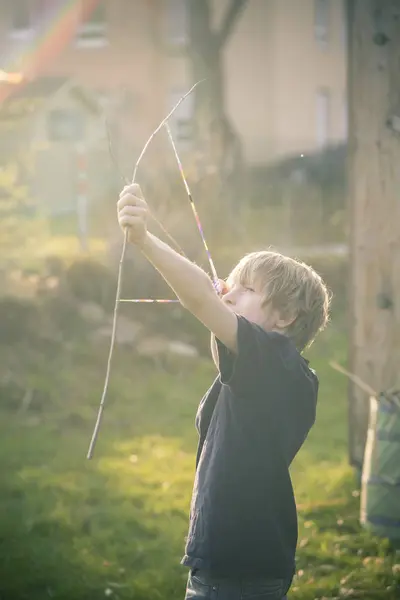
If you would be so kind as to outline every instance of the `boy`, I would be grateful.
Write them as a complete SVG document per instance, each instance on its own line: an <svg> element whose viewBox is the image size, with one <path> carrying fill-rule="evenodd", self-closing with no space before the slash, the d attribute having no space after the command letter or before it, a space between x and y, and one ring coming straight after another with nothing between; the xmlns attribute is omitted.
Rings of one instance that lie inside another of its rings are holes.
<svg viewBox="0 0 400 600"><path fill-rule="evenodd" d="M319 276L308 266L273 252L257 252L244 257L230 274L223 294L217 296L208 274L147 231L147 205L137 184L124 187L118 202L118 220L122 229L129 228L129 241L137 246L164 278L184 306L211 331L212 356L220 373L200 403L195 423L200 437L196 462L196 471L190 513L190 525L182 564L190 568L185 600L215 599L222 600L281 600L285 598L295 572L295 553L297 541L297 518L289 467L314 423L319 380L300 353L327 323L330 298L326 287Z"/></svg>

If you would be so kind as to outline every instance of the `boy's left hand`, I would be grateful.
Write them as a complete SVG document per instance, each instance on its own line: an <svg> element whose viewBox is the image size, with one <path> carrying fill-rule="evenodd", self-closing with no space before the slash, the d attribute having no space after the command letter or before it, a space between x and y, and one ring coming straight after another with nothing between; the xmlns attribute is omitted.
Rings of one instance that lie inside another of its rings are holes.
<svg viewBox="0 0 400 600"><path fill-rule="evenodd" d="M144 199L140 186L137 184L126 185L120 194L117 204L118 218L118 223L124 232L128 227L128 241L136 245L143 244L147 236L147 221L149 212L147 203Z"/></svg>

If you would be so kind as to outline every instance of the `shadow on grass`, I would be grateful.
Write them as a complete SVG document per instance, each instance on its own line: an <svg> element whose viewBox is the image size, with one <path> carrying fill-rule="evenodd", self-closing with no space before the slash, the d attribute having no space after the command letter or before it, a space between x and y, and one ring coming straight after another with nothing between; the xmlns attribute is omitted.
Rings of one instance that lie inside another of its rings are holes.
<svg viewBox="0 0 400 600"><path fill-rule="evenodd" d="M300 539L297 560L297 574L293 583L291 599L296 600L305 600L311 598L340 598L371 600L397 600L400 596L400 574L396 564L399 560L398 554L388 541L376 537L361 527L359 520L359 491L354 489L355 477L347 475L343 477L336 490L331 490L330 497L321 502L306 506L299 506Z"/></svg>

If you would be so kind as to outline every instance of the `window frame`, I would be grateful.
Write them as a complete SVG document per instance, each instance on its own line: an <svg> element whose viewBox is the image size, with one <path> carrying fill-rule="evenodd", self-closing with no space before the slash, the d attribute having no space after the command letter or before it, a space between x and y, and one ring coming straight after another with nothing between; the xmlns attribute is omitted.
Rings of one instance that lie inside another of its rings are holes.
<svg viewBox="0 0 400 600"><path fill-rule="evenodd" d="M80 48L102 48L109 45L108 33L107 4L104 0L101 0L99 4L85 22L81 22L75 36L75 47ZM101 11L102 17L99 21L96 16L96 11Z"/></svg>
<svg viewBox="0 0 400 600"><path fill-rule="evenodd" d="M314 0L314 37L316 42L322 50L326 50L328 48L330 39L330 19L331 21L330 11L331 5L330 0Z"/></svg>

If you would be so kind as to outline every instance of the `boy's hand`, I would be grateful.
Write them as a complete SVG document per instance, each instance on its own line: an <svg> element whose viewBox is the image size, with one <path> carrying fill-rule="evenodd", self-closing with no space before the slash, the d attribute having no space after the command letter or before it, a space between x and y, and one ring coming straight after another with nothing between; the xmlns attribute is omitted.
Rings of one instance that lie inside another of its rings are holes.
<svg viewBox="0 0 400 600"><path fill-rule="evenodd" d="M132 184L124 187L120 195L117 205L118 217L118 223L124 232L128 227L128 242L141 246L147 238L147 220L149 212L147 203L144 199L139 184Z"/></svg>
<svg viewBox="0 0 400 600"><path fill-rule="evenodd" d="M218 279L220 287L220 297L224 296L227 292L228 294L229 289L225 280L219 279Z"/></svg>

